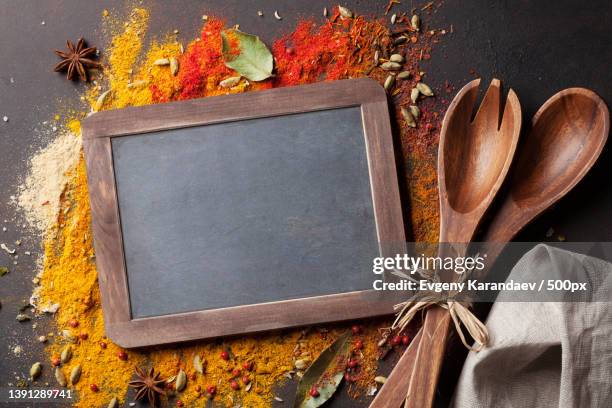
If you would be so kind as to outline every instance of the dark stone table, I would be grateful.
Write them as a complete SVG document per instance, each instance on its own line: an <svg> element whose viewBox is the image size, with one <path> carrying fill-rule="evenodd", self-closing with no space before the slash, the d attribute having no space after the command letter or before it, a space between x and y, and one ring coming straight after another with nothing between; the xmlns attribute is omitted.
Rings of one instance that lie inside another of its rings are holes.
<svg viewBox="0 0 612 408"><path fill-rule="evenodd" d="M474 71L487 83L493 77L500 78L520 96L526 123L541 104L558 90L573 86L588 87L600 94L609 104L612 100L612 51L612 9L606 0L592 0L580 2L566 0L532 1L448 1L427 21L437 27L448 27L453 23L454 31L434 51L431 61L424 65L432 86L442 86L446 80L458 87L474 77ZM37 129L57 111L58 100L76 101L81 87L51 72L57 58L50 50L63 47L66 39L75 40L84 35L93 45L103 43L102 34L98 29L102 10L106 8L127 9L123 0L85 2L78 0L0 0L0 118L6 115L10 120L0 124L0 242L23 241L22 250L41 251L40 241L20 227L23 222L8 201L26 172L28 158L42 142ZM259 34L267 42L294 28L297 18L312 16L320 17L324 6L331 7L335 4L317 0L302 2L218 0L200 1L158 1L146 2L151 11L150 35L180 29L182 39L194 38L201 25L200 14L222 15L230 24L239 23L243 31ZM584 181L561 202L529 227L518 239L528 241L542 240L550 226L574 241L612 241L612 190L609 185L612 172L612 153L608 144L599 161ZM35 272L34 257L21 257L17 266L0 280L0 388L15 380L15 376L26 376L32 361L45 359L42 345L36 342L31 324L18 324L15 320L16 311L29 297ZM346 1L347 5L357 13L382 15L386 1ZM262 9L269 15L277 8L282 15L283 21L257 18L256 11ZM341 407L367 406L367 402L356 403L340 397L331 405ZM409 10L413 5L420 6L427 2L403 0L396 10ZM441 400L446 401L452 392L452 378L440 391ZM19 344L25 351L17 358L11 350ZM0 250L0 264L9 264L7 254ZM292 387L280 393L290 401Z"/></svg>

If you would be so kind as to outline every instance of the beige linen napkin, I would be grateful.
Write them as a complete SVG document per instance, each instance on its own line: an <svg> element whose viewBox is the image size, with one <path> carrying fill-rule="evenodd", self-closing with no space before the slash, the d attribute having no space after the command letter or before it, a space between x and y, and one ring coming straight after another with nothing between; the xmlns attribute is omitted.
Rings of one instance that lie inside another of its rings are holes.
<svg viewBox="0 0 612 408"><path fill-rule="evenodd" d="M539 244L524 256L512 270L508 279L523 280L527 277L539 277L547 279L563 276L584 274L593 290L582 298L581 302L572 301L540 302L495 302L486 323L491 335L491 346L478 353L470 353L465 363L454 397L453 407L497 407L566 407L570 408L587 407L612 407L612 311L611 294L612 264L598 259Z"/></svg>

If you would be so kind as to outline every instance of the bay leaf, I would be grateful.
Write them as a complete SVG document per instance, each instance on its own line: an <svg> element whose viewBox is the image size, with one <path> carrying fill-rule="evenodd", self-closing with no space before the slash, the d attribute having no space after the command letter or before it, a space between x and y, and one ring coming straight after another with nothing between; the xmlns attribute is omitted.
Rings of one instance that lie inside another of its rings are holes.
<svg viewBox="0 0 612 408"><path fill-rule="evenodd" d="M341 382L344 375L345 366L348 353L350 332L346 332L340 336L328 348L324 350L303 375L298 385L294 406L294 408L315 408L320 406L326 402L334 393ZM311 397L308 392L315 385L319 393L319 397Z"/></svg>
<svg viewBox="0 0 612 408"><path fill-rule="evenodd" d="M272 75L273 65L273 57L270 51L258 36L248 34L236 29L230 29L222 32L222 51L226 66L234 70L251 81L261 81L267 79ZM234 39L238 45L238 49L231 47Z"/></svg>
<svg viewBox="0 0 612 408"><path fill-rule="evenodd" d="M306 400L300 405L300 408L316 408L320 406L330 399L336 390L343 378L345 372L341 372L336 374L329 379L326 379L326 383L317 388L319 396L315 398L308 395Z"/></svg>

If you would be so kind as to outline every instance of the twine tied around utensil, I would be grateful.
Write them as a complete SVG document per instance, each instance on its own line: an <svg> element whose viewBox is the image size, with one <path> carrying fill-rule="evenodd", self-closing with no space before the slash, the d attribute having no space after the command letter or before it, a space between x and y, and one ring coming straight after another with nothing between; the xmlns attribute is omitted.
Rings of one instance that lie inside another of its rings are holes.
<svg viewBox="0 0 612 408"><path fill-rule="evenodd" d="M471 304L467 302L456 301L452 295L447 298L441 298L441 296L429 295L419 295L417 294L409 299L394 306L394 310L396 313L396 318L390 329L400 331L404 330L417 313L426 309L431 306L437 305L448 310L463 344L467 348L472 351L477 352L481 350L488 345L490 339L488 330L484 324L470 311ZM467 341L462 326L462 324L477 344L475 347L469 345ZM398 270L394 270L392 273L403 278L415 281L415 279Z"/></svg>

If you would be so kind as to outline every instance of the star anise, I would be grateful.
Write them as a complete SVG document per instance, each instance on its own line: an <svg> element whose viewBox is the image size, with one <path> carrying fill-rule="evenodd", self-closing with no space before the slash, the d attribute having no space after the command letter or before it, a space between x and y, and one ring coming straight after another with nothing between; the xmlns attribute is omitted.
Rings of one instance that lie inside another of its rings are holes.
<svg viewBox="0 0 612 408"><path fill-rule="evenodd" d="M146 398L149 402L150 406L156 407L160 396L166 394L164 389L166 380L160 378L160 372L156 373L153 367L150 368L147 373L138 367L135 367L135 370L137 379L129 382L129 387L133 387L136 392L135 399L140 400Z"/></svg>
<svg viewBox="0 0 612 408"><path fill-rule="evenodd" d="M80 38L77 43L76 47L71 41L67 41L67 52L58 50L54 50L55 54L63 59L54 67L54 71L57 72L67 70L67 77L70 81L77 76L83 81L87 81L86 68L100 68L101 64L91 59L96 53L96 47L85 47L85 42L83 38Z"/></svg>

